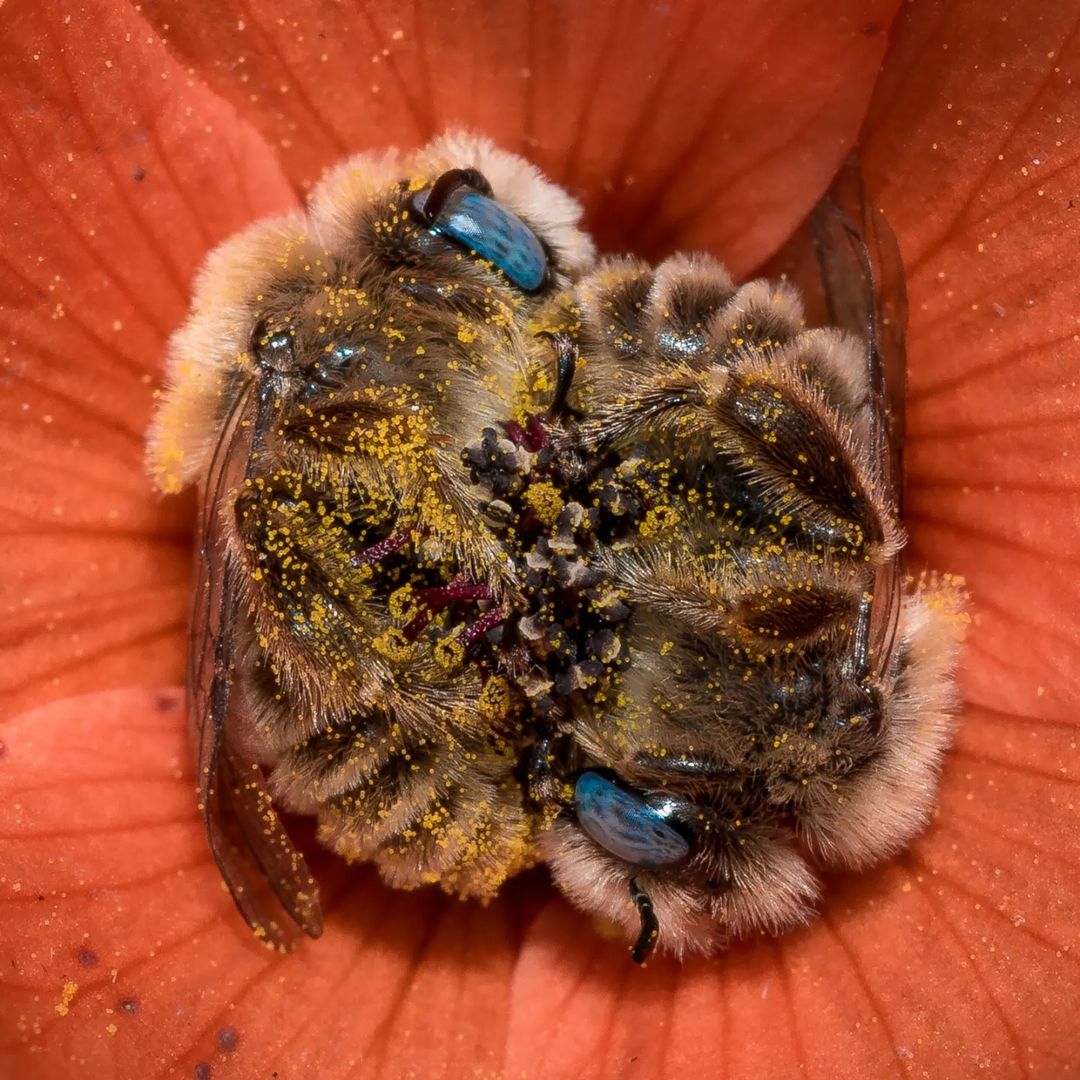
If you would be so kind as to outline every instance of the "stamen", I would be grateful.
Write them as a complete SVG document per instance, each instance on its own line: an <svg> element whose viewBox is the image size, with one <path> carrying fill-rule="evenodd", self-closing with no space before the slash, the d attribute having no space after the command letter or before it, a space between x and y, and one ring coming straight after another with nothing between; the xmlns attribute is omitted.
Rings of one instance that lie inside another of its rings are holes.
<svg viewBox="0 0 1080 1080"><path fill-rule="evenodd" d="M516 445L521 446L525 444L526 440L526 435L524 429L515 420L507 420L502 423L502 426L507 435Z"/></svg>
<svg viewBox="0 0 1080 1080"><path fill-rule="evenodd" d="M402 632L408 641L415 641L434 616L458 601L480 601L493 599L492 590L487 585L473 583L463 577L453 579L445 585L419 590L415 594L416 601L423 608L406 626Z"/></svg>
<svg viewBox="0 0 1080 1080"><path fill-rule="evenodd" d="M387 537L353 554L350 560L351 565L355 567L374 564L405 546L412 538L413 530L402 530Z"/></svg>
<svg viewBox="0 0 1080 1080"><path fill-rule="evenodd" d="M521 446L533 453L538 453L550 444L550 435L542 420L538 416L531 414L526 418L526 424L524 428L516 420L507 420L502 422L502 426L507 435L515 445Z"/></svg>
<svg viewBox="0 0 1080 1080"><path fill-rule="evenodd" d="M526 448L532 452L537 453L550 443L550 434L538 416L530 414L527 419L526 430Z"/></svg>
<svg viewBox="0 0 1080 1080"><path fill-rule="evenodd" d="M467 650L491 630L500 625L505 619L507 613L499 607L491 609L484 613L474 622L463 629L458 636L458 640L461 644Z"/></svg>

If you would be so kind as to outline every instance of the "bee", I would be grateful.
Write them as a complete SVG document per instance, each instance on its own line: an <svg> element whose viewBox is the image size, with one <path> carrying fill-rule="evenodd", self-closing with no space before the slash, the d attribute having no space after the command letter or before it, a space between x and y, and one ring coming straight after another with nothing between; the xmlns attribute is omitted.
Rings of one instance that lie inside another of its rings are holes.
<svg viewBox="0 0 1080 1080"><path fill-rule="evenodd" d="M323 926L317 885L277 811L316 817L320 842L350 862L371 861L392 887L435 886L485 901L514 873L542 859L572 902L625 928L639 963L655 949L708 951L743 933L782 930L807 918L819 890L814 864L864 867L899 849L925 824L950 730L960 602L955 587L905 582L900 514L902 362L898 312L885 324L869 247L834 207L818 213L821 271L836 327L807 330L795 291L759 280L737 288L718 262L678 255L654 268L630 258L597 259L574 201L525 162L472 135L450 134L414 154L365 155L342 163L315 189L308 212L257 224L212 253L196 288L191 316L170 342L169 382L148 438L148 467L163 492L198 486L200 505L187 687L201 810L211 850L241 913L258 936L279 949L291 942L291 924L316 937Z"/></svg>
<svg viewBox="0 0 1080 1080"><path fill-rule="evenodd" d="M195 289L191 316L171 340L167 387L148 436L148 469L164 493L197 484L201 506L187 685L201 808L211 850L239 909L256 934L276 948L290 941L290 921L313 937L323 928L317 884L278 818L278 808L317 817L319 839L346 860L373 860L387 882L406 889L433 882L460 896L490 897L506 877L535 859L535 834L544 817L525 805L517 775L525 697L517 688L529 651L497 650L500 629L521 601L520 570L485 511L496 499L461 458L465 448L497 429L492 461L526 472L546 439L542 403L559 380L550 341L529 331L536 310L593 261L592 243L579 228L580 207L523 160L472 136L451 133L415 154L360 155L337 166L313 194L308 212L258 223L211 254Z"/></svg>
<svg viewBox="0 0 1080 1080"><path fill-rule="evenodd" d="M721 264L707 257L677 255L654 267L631 258L604 259L578 279L572 296L548 306L549 330L569 334L580 358L571 401L581 419L557 437L567 471L601 479L598 499L623 504L639 523L597 549L592 561L603 580L629 607L620 642L628 660L598 708L582 708L563 718L534 744L525 786L537 802L561 808L538 842L557 885L576 905L625 929L638 963L659 943L672 953L708 952L752 931L780 932L806 921L820 893L817 866L863 869L897 852L926 825L951 728L955 694L952 678L964 619L960 586L948 580L905 581L900 513L903 373L903 296L884 301L880 279L901 265L883 220L867 213L872 249L835 203L827 200L814 217L822 279L837 327L807 329L798 293L784 282L753 281L737 288Z"/></svg>

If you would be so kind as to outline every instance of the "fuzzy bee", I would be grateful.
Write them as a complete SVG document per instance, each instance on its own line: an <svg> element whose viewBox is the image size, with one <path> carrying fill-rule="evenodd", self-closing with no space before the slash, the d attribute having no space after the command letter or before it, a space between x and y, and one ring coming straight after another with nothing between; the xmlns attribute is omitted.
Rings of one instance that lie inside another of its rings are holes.
<svg viewBox="0 0 1080 1080"><path fill-rule="evenodd" d="M278 946L289 937L284 913L312 937L322 931L318 889L279 821L274 806L318 817L320 840L348 860L373 860L389 883L406 888L432 882L463 896L490 897L508 875L535 859L534 834L544 816L525 806L516 774L525 716L514 676L529 650L504 658L491 643L522 595L518 569L482 512L486 497L461 455L487 429L520 433L498 453L526 472L544 428L532 401L555 386L552 347L528 329L536 309L593 261L592 244L577 227L580 208L524 161L467 136L447 136L413 156L368 156L345 161L315 191L308 214L260 223L213 252L197 285L191 317L170 343L169 383L149 437L149 470L166 493L196 482L202 501L188 680L189 717L197 749L199 798L210 846L238 907L257 934Z"/></svg>
<svg viewBox="0 0 1080 1080"><path fill-rule="evenodd" d="M576 204L523 161L470 136L447 136L417 154L356 157L330 172L305 215L261 223L213 253L197 286L192 316L172 340L168 386L149 437L149 467L162 491L198 484L201 502L187 695L209 844L242 915L270 945L285 945L291 921L315 937L322 928L317 886L279 821L276 808L317 817L319 840L349 861L372 861L393 887L434 884L463 897L490 898L509 875L543 858L572 901L627 928L639 962L654 948L707 950L739 933L782 929L804 919L818 891L810 861L863 866L897 849L924 824L949 728L956 592L903 585L897 496L899 435L887 385L903 354L883 349L866 249L836 214L823 216L822 270L841 330L806 330L795 294L759 281L737 289L717 263L678 256L654 269L629 259L596 261Z"/></svg>
<svg viewBox="0 0 1080 1080"><path fill-rule="evenodd" d="M604 260L580 279L568 304L548 310L553 329L569 330L581 358L572 401L583 419L558 444L569 469L591 474L633 463L638 511L654 521L597 551L594 562L606 581L632 608L621 639L629 660L600 710L579 710L537 745L528 776L539 798L564 806L540 845L556 882L580 907L624 926L640 962L658 941L671 952L707 951L752 931L779 932L806 920L820 892L815 866L864 868L898 851L923 828L932 809L940 760L949 740L954 694L951 678L964 618L959 587L949 581L905 585L899 501L903 302L884 320L869 248L833 202L825 201L815 218L823 282L838 328L806 329L798 295L787 285L756 281L738 288L715 260L676 256L654 268L632 259ZM867 215L878 249L890 242L882 222Z"/></svg>

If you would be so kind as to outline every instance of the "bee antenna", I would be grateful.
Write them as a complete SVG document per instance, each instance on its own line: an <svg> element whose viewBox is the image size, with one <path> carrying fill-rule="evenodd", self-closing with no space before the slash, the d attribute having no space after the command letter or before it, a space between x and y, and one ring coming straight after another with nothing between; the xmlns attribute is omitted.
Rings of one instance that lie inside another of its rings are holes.
<svg viewBox="0 0 1080 1080"><path fill-rule="evenodd" d="M641 930L631 950L631 955L634 962L642 966L651 954L659 937L659 923L650 897L637 883L636 879L630 879L629 884L630 896L638 910L641 923Z"/></svg>
<svg viewBox="0 0 1080 1080"><path fill-rule="evenodd" d="M492 188L486 178L475 168L455 168L442 173L433 184L422 206L414 208L428 226L434 225L444 208L450 196L461 187L469 187L486 196L490 196Z"/></svg>

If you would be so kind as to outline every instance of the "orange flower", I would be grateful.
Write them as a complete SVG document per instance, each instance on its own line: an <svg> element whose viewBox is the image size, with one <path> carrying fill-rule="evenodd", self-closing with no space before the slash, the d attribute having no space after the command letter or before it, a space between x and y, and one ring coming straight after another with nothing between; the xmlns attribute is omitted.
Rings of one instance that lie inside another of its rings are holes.
<svg viewBox="0 0 1080 1080"><path fill-rule="evenodd" d="M16 1077L597 1076L1058 1076L1080 1063L1080 846L1076 699L1080 652L1080 387L1075 271L1080 212L1075 79L1080 73L1075 4L914 0L893 23L896 0L666 4L619 0L558 4L441 3L341 5L230 0L212 6L11 0L0 10L0 466L5 546L0 635L0 1075ZM963 678L966 704L933 827L907 854L872 874L832 881L821 917L801 933L738 947L718 959L637 969L534 873L485 910L428 893L397 894L323 859L328 932L285 958L267 953L249 935L220 884L197 819L179 692L188 584L191 505L156 501L142 472L142 440L166 335L183 319L191 278L209 248L251 219L293 205L324 166L348 152L393 142L415 145L452 123L467 124L528 155L583 199L601 244L654 256L679 248L708 248L744 276L776 249L820 194L860 131L871 185L899 237L911 288L908 520L914 557L966 576L977 610Z"/></svg>

